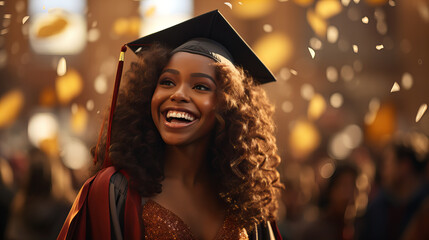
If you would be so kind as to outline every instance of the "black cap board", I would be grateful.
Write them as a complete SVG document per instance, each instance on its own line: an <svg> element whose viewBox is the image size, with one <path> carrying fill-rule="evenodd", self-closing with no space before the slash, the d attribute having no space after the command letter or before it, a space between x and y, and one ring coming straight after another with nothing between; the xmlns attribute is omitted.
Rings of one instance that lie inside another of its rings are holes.
<svg viewBox="0 0 429 240"><path fill-rule="evenodd" d="M210 52L213 51L229 60L235 65L240 66L250 73L251 76L261 84L277 80L270 71L261 61L247 44L222 15L218 10L214 10L160 31L143 37L127 44L127 46L135 52L137 52L153 43L157 42L165 46L175 50L172 52L184 51L193 52L188 50L196 47L195 43L189 44L190 40L196 41ZM215 40L215 44L211 43ZM214 57L208 56L216 60ZM204 40L199 41L201 38Z"/></svg>

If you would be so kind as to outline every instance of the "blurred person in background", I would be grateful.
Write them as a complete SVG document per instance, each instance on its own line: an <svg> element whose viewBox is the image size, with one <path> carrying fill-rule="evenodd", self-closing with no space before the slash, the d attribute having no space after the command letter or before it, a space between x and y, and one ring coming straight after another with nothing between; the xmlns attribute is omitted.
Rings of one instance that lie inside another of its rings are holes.
<svg viewBox="0 0 429 240"><path fill-rule="evenodd" d="M5 232L7 224L10 214L10 209L14 194L13 181L13 174L12 169L8 161L0 156L0 239L5 239Z"/></svg>
<svg viewBox="0 0 429 240"><path fill-rule="evenodd" d="M23 184L19 188L17 193L13 201L11 212L6 231L6 239L16 240L47 239L55 239L66 217L71 204L70 197L74 195L73 191L63 186L58 187L58 180L67 176L55 176L61 173L52 162L56 161L39 149L34 148L29 150L27 159L28 163L28 168L23 176L25 176Z"/></svg>
<svg viewBox="0 0 429 240"><path fill-rule="evenodd" d="M364 240L385 240L407 239L404 235L408 227L419 228L419 221L414 219L419 211L427 208L424 203L427 202L429 194L429 186L427 180L424 176L428 159L428 151L429 143L428 139L425 135L418 133L408 133L400 136L394 139L385 149L382 156L380 167L381 186L377 194L369 204L366 212L359 224L358 234L358 238ZM420 229L408 230L413 232L427 229L427 225L424 229ZM409 225L415 221L416 223Z"/></svg>
<svg viewBox="0 0 429 240"><path fill-rule="evenodd" d="M344 162L338 162L335 171L329 179L325 187L321 191L319 199L319 216L317 220L308 224L308 226L304 229L301 240L311 240L315 239L322 240L349 240L353 239L353 219L348 218L346 215L346 211L349 206L353 206L356 192L356 184L355 184L358 173L357 167L353 164L343 159Z"/></svg>

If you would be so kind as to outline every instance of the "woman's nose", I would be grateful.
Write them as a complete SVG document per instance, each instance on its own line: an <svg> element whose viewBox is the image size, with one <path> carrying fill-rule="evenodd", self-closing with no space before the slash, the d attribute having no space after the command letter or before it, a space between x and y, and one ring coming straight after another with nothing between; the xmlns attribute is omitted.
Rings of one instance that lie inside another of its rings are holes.
<svg viewBox="0 0 429 240"><path fill-rule="evenodd" d="M184 86L180 86L175 90L170 97L171 102L172 101L181 102L189 102L190 100L186 90Z"/></svg>

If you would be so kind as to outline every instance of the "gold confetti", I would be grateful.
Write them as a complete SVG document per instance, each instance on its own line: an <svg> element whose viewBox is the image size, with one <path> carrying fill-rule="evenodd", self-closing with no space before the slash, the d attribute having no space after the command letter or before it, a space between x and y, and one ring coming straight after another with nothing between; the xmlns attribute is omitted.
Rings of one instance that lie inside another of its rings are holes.
<svg viewBox="0 0 429 240"><path fill-rule="evenodd" d="M391 0L389 0L389 5L392 7L396 6L396 5L395 1Z"/></svg>
<svg viewBox="0 0 429 240"><path fill-rule="evenodd" d="M264 24L263 29L264 31L268 33L273 31L273 29L272 25L268 24Z"/></svg>
<svg viewBox="0 0 429 240"><path fill-rule="evenodd" d="M4 6L4 1L0 1L0 6Z"/></svg>
<svg viewBox="0 0 429 240"><path fill-rule="evenodd" d="M231 10L232 8L232 4L229 2L224 2L225 6L226 4Z"/></svg>
<svg viewBox="0 0 429 240"><path fill-rule="evenodd" d="M11 14L4 14L4 18L6 19L10 19L11 18Z"/></svg>
<svg viewBox="0 0 429 240"><path fill-rule="evenodd" d="M400 87L398 83L396 82L395 81L392 87L390 92L396 92L400 91Z"/></svg>
<svg viewBox="0 0 429 240"><path fill-rule="evenodd" d="M292 69L290 69L290 73L296 76L298 75L298 72L296 70Z"/></svg>
<svg viewBox="0 0 429 240"><path fill-rule="evenodd" d="M289 0L279 0L279 2L287 2Z"/></svg>
<svg viewBox="0 0 429 240"><path fill-rule="evenodd" d="M369 23L369 20L367 16L366 16L362 18L362 23L367 24Z"/></svg>
<svg viewBox="0 0 429 240"><path fill-rule="evenodd" d="M427 109L427 104L422 104L419 108L417 113L415 121L417 122L415 123L419 122L422 117L426 111Z"/></svg>
<svg viewBox="0 0 429 240"><path fill-rule="evenodd" d="M376 48L377 50L381 50L385 47L381 44L379 45L377 45Z"/></svg>
<svg viewBox="0 0 429 240"><path fill-rule="evenodd" d="M357 4L361 1L359 0L354 0L354 3Z"/></svg>
<svg viewBox="0 0 429 240"><path fill-rule="evenodd" d="M354 53L358 53L358 46L357 45L353 45L353 49Z"/></svg>
<svg viewBox="0 0 429 240"><path fill-rule="evenodd" d="M239 6L240 5L244 4L242 2L238 2Z"/></svg>
<svg viewBox="0 0 429 240"><path fill-rule="evenodd" d="M23 16L22 23L23 24L25 24L29 18L29 16L25 16L24 18Z"/></svg>
<svg viewBox="0 0 429 240"><path fill-rule="evenodd" d="M67 71L66 61L64 57L62 57L59 61L57 67L57 75L60 76L60 77L65 75Z"/></svg>
<svg viewBox="0 0 429 240"><path fill-rule="evenodd" d="M314 59L315 55L315 51L311 48L309 46L308 49L311 55L312 59Z"/></svg>

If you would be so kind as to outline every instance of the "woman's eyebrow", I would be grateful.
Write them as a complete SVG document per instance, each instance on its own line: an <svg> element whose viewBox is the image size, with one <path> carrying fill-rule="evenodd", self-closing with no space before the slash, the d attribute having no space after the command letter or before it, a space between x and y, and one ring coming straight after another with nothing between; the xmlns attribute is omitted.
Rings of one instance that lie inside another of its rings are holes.
<svg viewBox="0 0 429 240"><path fill-rule="evenodd" d="M214 82L216 84L215 80L209 75L204 73L191 73L190 76L193 77L202 77L207 78Z"/></svg>
<svg viewBox="0 0 429 240"><path fill-rule="evenodd" d="M173 74L178 75L181 73L177 70L173 69L165 69L160 73L162 74L166 72L172 73Z"/></svg>

